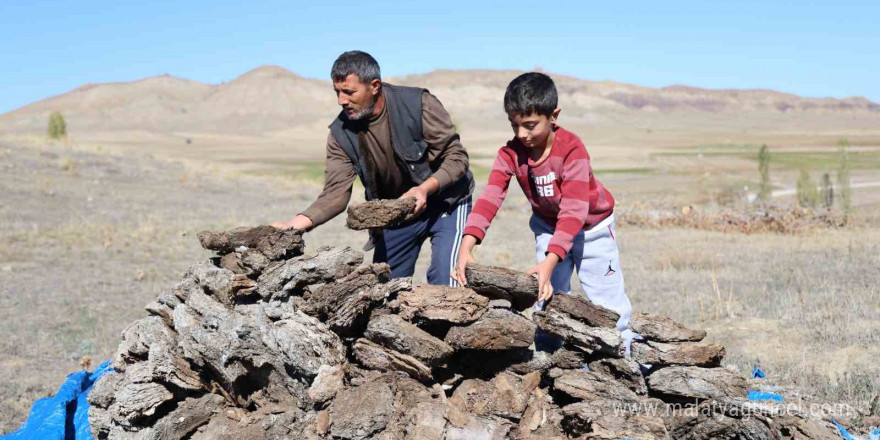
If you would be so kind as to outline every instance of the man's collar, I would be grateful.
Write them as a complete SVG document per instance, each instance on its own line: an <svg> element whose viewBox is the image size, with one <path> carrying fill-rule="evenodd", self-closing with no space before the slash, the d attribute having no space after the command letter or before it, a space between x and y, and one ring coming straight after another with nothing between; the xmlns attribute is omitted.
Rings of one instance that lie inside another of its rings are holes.
<svg viewBox="0 0 880 440"><path fill-rule="evenodd" d="M371 124L377 121L382 118L385 114L387 109L387 101L384 95L384 87L379 97L377 100L376 105L377 107L381 105L381 108L379 114L374 116L371 116L368 121Z"/></svg>

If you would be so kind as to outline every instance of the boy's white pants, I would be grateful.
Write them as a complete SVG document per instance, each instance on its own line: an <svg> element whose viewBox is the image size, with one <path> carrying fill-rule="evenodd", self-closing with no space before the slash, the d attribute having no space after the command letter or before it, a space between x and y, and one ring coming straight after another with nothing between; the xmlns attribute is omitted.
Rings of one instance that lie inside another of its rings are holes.
<svg viewBox="0 0 880 440"><path fill-rule="evenodd" d="M626 294L617 245L614 218L613 214L607 218L586 230L581 230L574 238L572 247L564 260L558 263L551 277L551 282L555 292L571 293L570 283L573 271L577 269L577 274L587 298L593 303L618 313L620 317L617 323L617 330L621 332L628 352L634 334L629 328L632 306ZM536 255L538 264L546 259L547 248L555 230L537 215L531 215L530 226L535 235L536 245Z"/></svg>

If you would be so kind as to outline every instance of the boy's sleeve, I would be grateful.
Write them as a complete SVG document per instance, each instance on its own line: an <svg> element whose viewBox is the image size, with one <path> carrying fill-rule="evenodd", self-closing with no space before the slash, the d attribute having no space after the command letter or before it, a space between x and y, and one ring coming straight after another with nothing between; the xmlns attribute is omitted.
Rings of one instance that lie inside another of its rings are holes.
<svg viewBox="0 0 880 440"><path fill-rule="evenodd" d="M548 245L547 252L556 254L562 260L571 249L574 237L584 227L589 211L589 185L592 174L589 158L585 148L581 145L568 151L564 159L562 176L560 210L558 214L555 231Z"/></svg>
<svg viewBox="0 0 880 440"><path fill-rule="evenodd" d="M490 172L486 187L475 204L469 217L463 234L474 236L478 241L482 241L490 224L504 200L506 196L510 180L514 173L514 169L509 157L504 152L503 147L498 154Z"/></svg>
<svg viewBox="0 0 880 440"><path fill-rule="evenodd" d="M352 192L352 185L356 177L356 171L350 159L332 133L328 135L326 153L325 184L322 192L312 204L301 214L311 219L315 227L328 221L344 211L350 199Z"/></svg>

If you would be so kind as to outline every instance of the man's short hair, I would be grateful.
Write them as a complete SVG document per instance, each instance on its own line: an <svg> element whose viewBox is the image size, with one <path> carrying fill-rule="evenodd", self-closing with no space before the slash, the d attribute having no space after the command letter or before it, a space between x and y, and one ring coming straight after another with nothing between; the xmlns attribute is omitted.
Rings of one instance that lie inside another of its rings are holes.
<svg viewBox="0 0 880 440"><path fill-rule="evenodd" d="M344 81L350 74L356 75L362 83L369 84L372 80L377 79L381 81L380 67L376 60L369 54L362 51L355 50L342 53L335 61L331 70L331 77L334 82Z"/></svg>
<svg viewBox="0 0 880 440"><path fill-rule="evenodd" d="M506 113L514 113L522 115L529 115L533 112L550 117L557 107L558 103L558 97L557 90L553 81L548 75L536 72L529 72L516 77L507 87L504 98L504 109Z"/></svg>

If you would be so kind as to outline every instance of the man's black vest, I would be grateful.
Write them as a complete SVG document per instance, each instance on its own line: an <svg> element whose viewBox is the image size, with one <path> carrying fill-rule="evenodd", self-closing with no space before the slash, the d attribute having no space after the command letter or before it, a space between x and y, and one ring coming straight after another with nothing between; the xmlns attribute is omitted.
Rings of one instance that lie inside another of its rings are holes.
<svg viewBox="0 0 880 440"><path fill-rule="evenodd" d="M407 173L411 181L417 186L433 175L435 168L428 162L426 152L428 145L422 137L422 94L426 89L412 87L396 86L382 82L382 86L391 129L391 139L392 147L401 166L401 171ZM359 177L364 185L367 200L374 200L377 196L370 189L364 158L358 156L358 132L364 129L364 121L349 121L342 111L330 126L331 132L351 160ZM469 169L465 176L429 199L429 209L439 202L443 204L442 208L450 208L456 206L462 201L470 197L474 187L472 174Z"/></svg>

